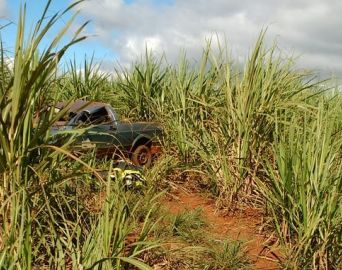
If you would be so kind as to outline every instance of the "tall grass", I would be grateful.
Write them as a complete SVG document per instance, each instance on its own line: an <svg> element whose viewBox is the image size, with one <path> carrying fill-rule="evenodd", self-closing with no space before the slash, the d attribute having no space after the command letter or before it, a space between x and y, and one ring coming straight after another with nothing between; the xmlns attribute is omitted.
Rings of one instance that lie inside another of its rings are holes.
<svg viewBox="0 0 342 270"><path fill-rule="evenodd" d="M8 76L8 80L3 80L0 101L1 116L0 121L0 139L1 143L0 156L0 165L1 184L0 188L1 214L1 236L4 247L1 252L0 266L8 269L15 268L31 269L32 259L31 225L33 221L30 208L32 202L30 194L39 179L39 175L43 173L57 158L58 154L45 148L44 145L48 143L49 128L58 115L54 116L48 112L40 116L40 120L34 124L35 115L40 100L55 75L56 66L68 47L85 38L79 35L82 27L78 30L71 40L60 48L56 49L64 34L68 29L74 18L73 16L60 31L41 55L37 55L38 48L47 32L61 16L78 3L73 4L61 13L51 17L48 21L44 21L50 2L48 2L42 16L33 29L32 34L28 35L25 30L26 7L21 8L20 12L14 56L13 71L5 74L6 64L2 61L2 78ZM3 50L1 59L4 59Z"/></svg>
<svg viewBox="0 0 342 270"><path fill-rule="evenodd" d="M266 160L268 181L260 182L260 186L268 202L268 207L272 214L272 222L281 242L288 248L287 255L292 258L288 267L298 269L335 269L341 264L340 236L342 231L341 192L342 187L341 176L342 169L341 156L342 143L341 129L336 129L340 120L338 116L341 108L329 103L328 108L323 100L312 113L301 116L293 115L285 133L276 130L277 141L273 148L275 160L273 164Z"/></svg>
<svg viewBox="0 0 342 270"><path fill-rule="evenodd" d="M75 17L70 19L42 53L38 53L46 34L64 14L77 6L78 1L49 19L45 17L51 1L48 1L41 18L34 27L30 35L26 34L25 7L20 10L13 66L9 65L1 44L0 71L0 234L0 269L27 269L44 266L62 269L69 267L77 269L127 268L129 263L141 269L149 269L138 258L155 244L147 241L154 226L154 199L124 192L118 182L103 181L98 184L100 192L85 192L92 178L83 171L93 169L89 164L98 164L92 159L87 161L87 156L76 157L68 150L73 138L56 147L51 146L50 127L64 112L57 114L47 108L57 100L81 98L109 102L131 119L158 121L163 125L165 136L163 140L165 158L147 173L154 188L165 188L172 180L197 182L196 188L205 188L216 196L218 206L229 210L251 204L263 208L269 219L269 228L273 229L285 250L283 268L336 269L341 263L341 198L342 100L340 91L329 91L311 75L295 68L294 60L283 55L276 47L266 48L264 44L265 32L261 33L245 65L235 66L223 47L216 53L208 42L199 61L193 64L182 53L177 64L170 65L164 57L158 58L148 51L140 62L133 64L132 69L116 70L114 76L101 72L100 66L91 59L85 60L83 66L77 68L76 59L62 76L56 69L67 48L85 38L81 33L85 25L81 26L67 44L60 46ZM88 210L86 203L86 194L104 201L96 211ZM218 258L227 258L225 243L220 249ZM229 264L222 263L214 267L224 267Z"/></svg>
<svg viewBox="0 0 342 270"><path fill-rule="evenodd" d="M159 61L150 53L146 50L144 62L134 64L131 71L126 69L124 70L116 70L116 77L117 75L116 86L120 89L119 93L121 93L119 101L126 105L130 111L129 114L138 118L146 120L155 118L158 111L155 109L159 107L162 109L164 100L164 95L163 91L164 87L164 78L168 70L162 68L162 59Z"/></svg>
<svg viewBox="0 0 342 270"><path fill-rule="evenodd" d="M141 72L135 78L135 84L128 84L120 80L120 84L126 86L124 91L131 99L127 104L130 110L147 119L156 119L163 123L166 134L165 148L167 153L176 157L187 170L202 170L202 177L196 181L216 195L218 207L236 208L242 203L253 204L272 211L272 225L283 245L288 248L287 258L293 262L287 267L300 268L330 269L339 265L341 238L341 203L339 197L341 190L341 95L339 91L327 92L327 82L318 82L312 74L297 69L293 58L284 56L276 47L266 48L264 44L264 32L262 32L246 64L240 68L236 68L226 56L225 50L215 53L207 46L198 65L193 66L183 56L175 66L160 63L149 57L145 59L146 63L136 66L140 70L148 70L152 65L154 77ZM151 78L161 78L156 74L162 74L162 81L157 80L159 86L152 92L136 85L150 85ZM128 82L131 75L127 73L125 77ZM146 108L153 109L148 116ZM144 97L143 106L139 99Z"/></svg>
<svg viewBox="0 0 342 270"><path fill-rule="evenodd" d="M316 83L311 82L312 78L309 74L294 69L293 59L284 57L275 47L268 49L263 45L264 31L258 39L249 59L242 70L235 67L227 56L224 48L215 54L208 43L198 64L194 66L182 55L177 65L173 66L157 61L151 55L146 55L145 62L135 66L133 71L123 71L124 76L119 79L119 87L123 88L124 95L130 101L122 100L128 107L130 112L135 111L137 116L147 119L155 119L164 124L167 137L166 144L171 141L170 150L175 151L184 164L204 169L214 185L215 192L227 206L240 199L255 198L256 189L254 179L261 170L264 155L270 155L269 151L273 140L273 132L277 115L288 109L300 113L306 110L309 105L306 100L308 96L307 92L316 87ZM155 87L141 87L153 84Z"/></svg>
<svg viewBox="0 0 342 270"><path fill-rule="evenodd" d="M74 191L76 183L81 182L83 188L87 186L88 177L82 176L80 169L75 169L74 163L86 165L81 171L92 169L86 163L69 152L70 139L57 147L51 145L50 129L53 123L63 115L65 111L56 114L48 107L54 104L48 103L56 92L57 66L67 49L74 44L86 39L81 33L86 24L82 25L71 37L69 42L62 44L63 39L70 28L77 14L73 14L42 52L38 53L47 34L65 14L72 11L80 1L76 1L64 10L47 19L46 14L52 2L48 1L41 17L34 26L29 35L26 31L26 9L25 5L20 9L13 67L6 62L3 47L1 51L0 84L0 192L0 269L29 269L46 267L50 269L64 269L72 267L76 269L100 269L104 267L122 269L131 264L141 269L150 269L146 265L134 258L149 245L145 240L150 227L147 216L143 232L137 234L138 244L134 240L128 245L128 234L135 230L134 225L139 223L135 213L140 200L130 203L122 188L111 186L108 180L105 198L108 202L103 205L103 210L97 215L86 209L80 192Z"/></svg>
<svg viewBox="0 0 342 270"><path fill-rule="evenodd" d="M305 90L314 88L315 84L310 83L311 77L307 74L295 70L291 58L287 59L276 51L275 47L268 49L263 46L264 33L262 33L257 41L253 51L243 70L242 75L233 75L230 66L225 67L226 76L223 87L223 95L219 98L222 100L215 113L215 125L218 130L213 130L212 134L216 155L209 154L209 158L218 160L214 168L217 172L217 181L228 196L230 203L239 198L247 199L250 195L254 201L256 192L254 180L262 170L262 161L265 156L271 157L269 151L270 147L274 141L273 132L276 125L275 118L286 110L300 113L306 110L307 105L305 101Z"/></svg>
<svg viewBox="0 0 342 270"><path fill-rule="evenodd" d="M73 99L85 99L91 101L98 101L109 102L114 99L114 93L109 95L108 91L113 87L109 78L109 74L105 73L101 71L101 65L94 62L94 55L88 60L86 56L82 65L78 65L75 58L73 61L70 61L64 74L58 77L58 89L61 93L60 99L63 101Z"/></svg>

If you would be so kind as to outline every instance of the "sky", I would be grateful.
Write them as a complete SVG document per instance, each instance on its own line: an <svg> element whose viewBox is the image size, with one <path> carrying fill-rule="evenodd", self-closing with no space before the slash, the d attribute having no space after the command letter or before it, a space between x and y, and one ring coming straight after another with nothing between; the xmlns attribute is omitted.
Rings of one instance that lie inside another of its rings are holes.
<svg viewBox="0 0 342 270"><path fill-rule="evenodd" d="M298 56L297 62L300 67L314 70L323 76L335 75L342 79L342 10L342 1L335 0L224 0L86 0L76 8L81 10L74 27L85 21L90 20L89 26L84 30L89 39L71 48L65 58L84 59L84 55L90 56L94 54L95 59L102 62L103 69L110 71L116 63L126 67L144 53L146 46L157 54L165 53L169 62L175 62L179 55L180 51L185 50L190 60L198 60L207 39L213 37L213 46L217 45L217 36L222 43L227 43L230 53L234 59L243 62L247 57L261 30L267 28L266 40L269 45L276 41L278 46L285 54ZM6 47L10 49L14 47L15 25L21 1L17 0L0 0L0 26L11 20L13 24L1 30L1 37ZM36 21L46 1L42 0L27 0L27 18L30 23ZM66 6L73 0L54 0L50 9L50 15ZM62 26L69 17L65 17L56 27ZM54 35L53 30L50 37Z"/></svg>

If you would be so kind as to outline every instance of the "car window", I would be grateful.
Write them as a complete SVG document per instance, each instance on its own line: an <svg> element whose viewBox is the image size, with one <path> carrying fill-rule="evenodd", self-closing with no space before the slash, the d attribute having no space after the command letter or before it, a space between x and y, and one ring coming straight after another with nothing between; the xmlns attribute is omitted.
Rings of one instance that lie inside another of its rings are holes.
<svg viewBox="0 0 342 270"><path fill-rule="evenodd" d="M89 119L91 124L95 125L104 124L109 124L111 120L105 107L103 107L91 114L90 115Z"/></svg>
<svg viewBox="0 0 342 270"><path fill-rule="evenodd" d="M104 108L106 107L103 107L90 113L87 111L82 112L76 122L77 125L103 125L108 124L111 122L111 118L110 118L106 109Z"/></svg>
<svg viewBox="0 0 342 270"><path fill-rule="evenodd" d="M76 122L77 125L81 125L90 124L90 114L87 112L85 111L81 113Z"/></svg>

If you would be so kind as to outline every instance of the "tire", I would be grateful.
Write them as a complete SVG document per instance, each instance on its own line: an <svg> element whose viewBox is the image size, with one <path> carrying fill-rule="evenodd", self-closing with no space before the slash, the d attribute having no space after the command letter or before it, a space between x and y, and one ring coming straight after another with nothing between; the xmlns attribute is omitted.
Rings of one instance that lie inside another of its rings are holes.
<svg viewBox="0 0 342 270"><path fill-rule="evenodd" d="M133 152L131 157L132 161L135 165L140 166L148 167L151 165L152 159L152 155L151 151L149 147L145 145L139 145Z"/></svg>

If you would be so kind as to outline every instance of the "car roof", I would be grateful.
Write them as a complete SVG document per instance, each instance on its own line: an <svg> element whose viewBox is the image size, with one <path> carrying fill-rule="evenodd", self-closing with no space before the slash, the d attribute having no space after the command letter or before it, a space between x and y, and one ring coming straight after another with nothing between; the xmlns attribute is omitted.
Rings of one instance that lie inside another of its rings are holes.
<svg viewBox="0 0 342 270"><path fill-rule="evenodd" d="M86 111L91 112L100 108L108 106L108 104L106 103L89 101L81 100L80 99L73 102L67 101L59 102L54 106L59 109L63 109L67 107L68 111L73 113L77 113L82 111Z"/></svg>

